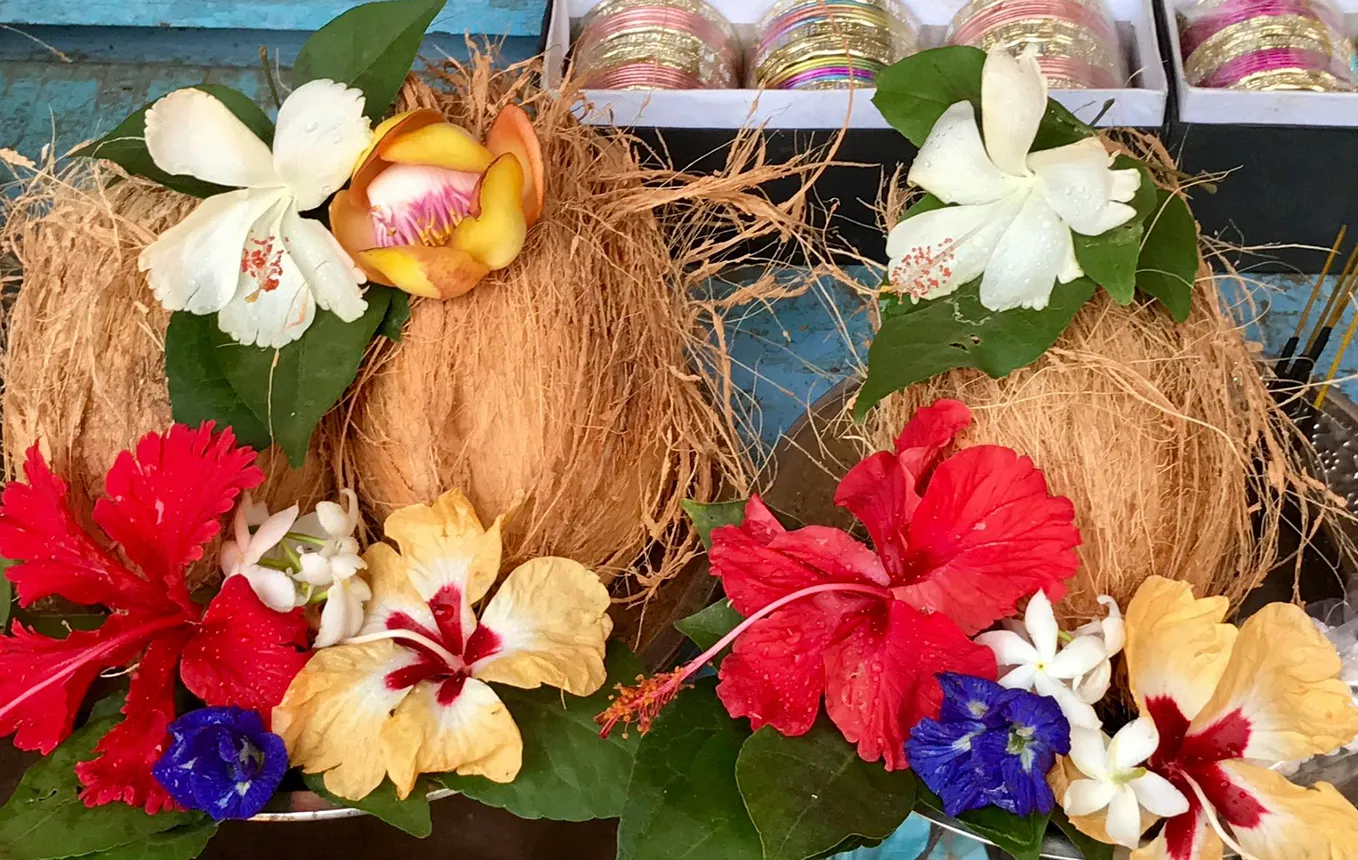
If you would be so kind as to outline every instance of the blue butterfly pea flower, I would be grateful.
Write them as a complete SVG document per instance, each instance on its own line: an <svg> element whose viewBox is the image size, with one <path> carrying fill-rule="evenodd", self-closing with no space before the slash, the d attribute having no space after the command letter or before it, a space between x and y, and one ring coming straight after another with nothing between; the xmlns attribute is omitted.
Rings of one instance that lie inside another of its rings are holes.
<svg viewBox="0 0 1358 860"><path fill-rule="evenodd" d="M289 766L287 752L282 738L266 730L262 720L256 712L234 707L211 707L189 712L170 724L171 744L152 770L154 776L182 807L204 811L215 820L251 818L263 808L276 791Z"/></svg>

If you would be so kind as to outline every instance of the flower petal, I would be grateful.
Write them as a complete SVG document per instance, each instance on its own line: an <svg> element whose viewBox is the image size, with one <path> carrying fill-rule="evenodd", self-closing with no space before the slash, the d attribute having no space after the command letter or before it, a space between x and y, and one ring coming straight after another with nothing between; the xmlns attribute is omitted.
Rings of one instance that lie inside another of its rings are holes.
<svg viewBox="0 0 1358 860"><path fill-rule="evenodd" d="M283 215L287 207L280 202L258 219L251 229L244 253L237 266L238 286L234 297L218 313L218 328L244 346L257 345L262 348L280 348L301 337L314 319L316 303L304 277L292 255L286 252L281 235Z"/></svg>
<svg viewBox="0 0 1358 860"><path fill-rule="evenodd" d="M848 617L825 654L826 711L850 743L856 743L860 757L869 762L883 760L889 771L907 767L904 745L911 729L924 717L937 717L943 699L936 673L951 672L993 679L995 675L994 657L988 649L970 642L956 626L940 613L923 614L898 599L884 606Z"/></svg>
<svg viewBox="0 0 1358 860"><path fill-rule="evenodd" d="M453 230L451 245L465 251L493 271L507 268L518 255L525 241L527 225L522 202L526 185L524 168L513 154L505 154L496 159L485 172L480 184L478 198L479 213L461 220Z"/></svg>
<svg viewBox="0 0 1358 860"><path fill-rule="evenodd" d="M1126 643L1124 648L1130 686L1140 712L1154 716L1162 739L1176 747L1191 719L1203 709L1224 672L1237 631L1235 627L1221 622L1230 606L1226 597L1195 599L1190 584L1154 576L1144 581L1128 606L1125 624ZM1171 709L1177 716L1167 720L1163 713Z"/></svg>
<svg viewBox="0 0 1358 860"><path fill-rule="evenodd" d="M316 638L312 645L313 649L329 647L346 638L356 635L363 625L364 619L363 603L372 596L366 581L356 577L336 581L328 588Z"/></svg>
<svg viewBox="0 0 1358 860"><path fill-rule="evenodd" d="M904 468L898 455L883 451L868 456L849 470L838 485L834 498L835 505L848 509L867 529L877 555L888 576L898 575L902 571L907 550L905 530L919 502L915 476Z"/></svg>
<svg viewBox="0 0 1358 860"><path fill-rule="evenodd" d="M1071 745L1069 757L1074 766L1085 776L1095 781L1107 781L1111 776L1109 764L1108 741L1101 729L1090 729L1072 726L1070 735Z"/></svg>
<svg viewBox="0 0 1358 860"><path fill-rule="evenodd" d="M501 110L486 136L486 148L496 157L510 152L517 158L524 171L525 183L522 200L522 208L527 225L532 226L541 215L545 201L545 178L540 144L527 113L518 105L508 104Z"/></svg>
<svg viewBox="0 0 1358 860"><path fill-rule="evenodd" d="M928 405L921 407L915 411L895 441L894 446L902 467L918 479L923 479L936 467L946 449L958 434L971 425L971 412L965 404L957 400L941 398Z"/></svg>
<svg viewBox="0 0 1358 860"><path fill-rule="evenodd" d="M322 309L331 311L344 322L352 322L360 318L367 308L360 286L364 277L362 270L358 268L336 239L320 222L300 216L295 208L290 207L284 212L280 225L280 234L288 255L304 279L317 305Z"/></svg>
<svg viewBox="0 0 1358 860"><path fill-rule="evenodd" d="M366 271L376 274L376 282L389 284L412 295L442 299L456 298L467 293L489 274L490 268L466 251L450 246L428 247L420 245L411 245L386 248L375 248L356 253L357 260Z"/></svg>
<svg viewBox="0 0 1358 860"><path fill-rule="evenodd" d="M1053 658L1047 663L1046 670L1052 677L1070 681L1078 678L1093 669L1106 659L1103 642L1099 637L1081 636L1073 639Z"/></svg>
<svg viewBox="0 0 1358 860"><path fill-rule="evenodd" d="M974 641L989 648L994 654L997 662L1000 666L1017 666L1035 663L1041 659L1037 651L1031 643L1015 632L1006 630L1000 630L980 634Z"/></svg>
<svg viewBox="0 0 1358 860"><path fill-rule="evenodd" d="M271 550L279 544L296 523L300 510L299 504L295 504L290 507L269 516L248 540L248 547L242 556L246 564L256 564Z"/></svg>
<svg viewBox="0 0 1358 860"><path fill-rule="evenodd" d="M291 93L279 108L273 145L273 161L278 176L292 189L299 210L306 211L320 206L347 181L359 157L367 148L372 136L369 120L364 115L364 97L362 91L330 80L320 79L306 82Z"/></svg>
<svg viewBox="0 0 1358 860"><path fill-rule="evenodd" d="M1111 767L1115 772L1128 771L1148 760L1157 749L1160 742L1159 732L1153 719L1143 716L1128 723L1118 730L1109 745L1108 756Z"/></svg>
<svg viewBox="0 0 1358 860"><path fill-rule="evenodd" d="M522 739L509 711L489 686L473 678L456 678L439 684L430 682L420 683L398 707L381 732L383 756L399 796L405 798L414 787L419 774L455 772L462 775L477 775L498 783L512 782L519 772L522 761Z"/></svg>
<svg viewBox="0 0 1358 860"><path fill-rule="evenodd" d="M1350 687L1338 678L1342 665L1334 647L1299 607L1277 603L1266 606L1242 624L1223 675L1210 700L1194 717L1183 746L1183 755L1201 756L1205 760L1242 757L1267 762L1291 761L1331 752L1358 737L1358 713Z"/></svg>
<svg viewBox="0 0 1358 860"><path fill-rule="evenodd" d="M982 275L1003 235L1018 214L1023 199L1021 195L1012 195L991 203L951 206L918 214L899 222L888 234L887 251L890 258L888 274L892 287L899 292L920 299L941 297Z"/></svg>
<svg viewBox="0 0 1358 860"><path fill-rule="evenodd" d="M1088 673L1075 682L1074 691L1080 700L1092 705L1098 703L1103 699L1111 685L1112 673L1112 664L1110 659L1104 659Z"/></svg>
<svg viewBox="0 0 1358 860"><path fill-rule="evenodd" d="M161 170L174 175L190 175L201 180L227 186L251 188L280 185L281 181L276 173L269 146L257 136L216 97L194 87L173 91L157 101L145 113L145 144L152 159Z"/></svg>
<svg viewBox="0 0 1358 860"><path fill-rule="evenodd" d="M407 561L390 546L384 543L374 543L364 554L371 594L360 636L392 629L410 629L440 639L438 624L428 604L411 583Z"/></svg>
<svg viewBox="0 0 1358 860"><path fill-rule="evenodd" d="M607 613L612 600L597 574L577 562L561 558L539 558L528 561L509 574L482 613L479 626L468 642L465 657L474 678L530 689L547 684L579 696L590 695L599 689L608 675L604 665L605 643L613 625Z"/></svg>
<svg viewBox="0 0 1358 860"><path fill-rule="evenodd" d="M359 252L377 246L376 228L368 206L352 189L339 191L332 199L329 208L329 220L330 228L336 239L349 254L356 256ZM369 280L373 280L372 273L368 272Z"/></svg>
<svg viewBox="0 0 1358 860"><path fill-rule="evenodd" d="M1099 729L1102 724L1092 706L1082 701L1067 687L1043 671L1038 671L1035 676L1033 689L1037 694L1054 699L1071 725L1091 729Z"/></svg>
<svg viewBox="0 0 1358 860"><path fill-rule="evenodd" d="M1017 601L1041 588L1052 601L1064 596L1064 580L1074 575L1079 562L1074 550L1080 541L1070 500L1049 495L1044 475L1028 459L999 446L968 447L941 463L930 478L929 485L909 525L905 581L913 583L894 589L898 596L921 609L944 613L966 633L975 634L998 620L1015 614Z"/></svg>
<svg viewBox="0 0 1358 860"><path fill-rule="evenodd" d="M1048 774L1047 781L1056 797L1064 799L1069 786L1083 777L1068 757L1061 757ZM1081 832L1100 842L1111 844L1112 840L1106 829L1106 813L1095 812L1089 815L1068 815L1072 824ZM1142 810L1140 825L1142 834L1159 820ZM1072 742L1076 730L1072 728Z"/></svg>
<svg viewBox="0 0 1358 860"><path fill-rule="evenodd" d="M228 576L239 575L247 581L259 600L273 612L288 612L297 606L297 589L291 577L285 572L256 565L247 565Z"/></svg>
<svg viewBox="0 0 1358 860"><path fill-rule="evenodd" d="M1030 599L1025 610L1024 625L1036 651L1043 660L1051 660L1056 656L1059 638L1059 630L1051 603L1044 593L1039 589Z"/></svg>
<svg viewBox="0 0 1358 860"><path fill-rule="evenodd" d="M1111 158L1098 138L1088 137L1075 143L1029 155L1028 165L1042 180L1043 193L1048 204L1074 232L1089 236L1097 236L1125 223L1136 215L1133 207L1113 200L1115 174L1109 167ZM1130 190L1134 193L1140 182L1140 172L1132 169L1137 181ZM1124 192L1129 180L1123 179L1118 182L1120 192Z"/></svg>
<svg viewBox="0 0 1358 860"><path fill-rule="evenodd" d="M1031 690L1038 672L1035 665L1031 663L1017 666L1000 678L998 684L1009 689L1022 690Z"/></svg>
<svg viewBox="0 0 1358 860"><path fill-rule="evenodd" d="M500 518L488 530L483 527L470 501L459 491L453 490L442 495L431 505L414 505L394 511L385 521L385 534L399 545L410 582L432 610L447 648L460 654L477 626L471 606L483 598L498 575L501 556Z"/></svg>
<svg viewBox="0 0 1358 860"><path fill-rule="evenodd" d="M1062 807L1069 816L1081 816L1090 815L1108 807L1118 789L1112 783L1086 779L1078 779L1069 784L1062 800Z"/></svg>
<svg viewBox="0 0 1358 860"><path fill-rule="evenodd" d="M1224 848L1222 841L1211 829L1199 803L1194 799L1190 799L1190 811L1184 814L1167 820L1160 834L1150 844L1131 852L1130 860L1222 860Z"/></svg>
<svg viewBox="0 0 1358 860"><path fill-rule="evenodd" d="M1114 843L1133 849L1139 846L1141 833L1141 811L1136 795L1129 787L1121 786L1113 795L1109 803L1106 821L1106 831Z"/></svg>
<svg viewBox="0 0 1358 860"><path fill-rule="evenodd" d="M1189 800L1173 784L1154 772L1147 771L1144 775L1127 783L1133 791L1140 806L1153 815L1161 817L1173 817L1184 814L1189 808Z"/></svg>
<svg viewBox="0 0 1358 860"><path fill-rule="evenodd" d="M909 183L920 186L946 203L961 204L989 203L1004 197L1010 190L1011 179L992 163L982 142L973 107L967 100L949 106L936 122L912 164L907 179Z"/></svg>
<svg viewBox="0 0 1358 860"><path fill-rule="evenodd" d="M323 773L327 791L354 801L363 798L380 784L388 771L382 740L383 726L411 688L387 683L389 676L420 661L418 654L387 639L358 645L343 644L317 651L308 664L294 679L282 701L273 710L273 731L284 739L292 763L308 773Z"/></svg>
<svg viewBox="0 0 1358 860"><path fill-rule="evenodd" d="M1047 85L1036 60L1030 53L1015 59L1001 47L988 52L982 69L981 106L984 137L991 161L1001 170L1013 176L1027 175L1026 158L1033 144L1041 120L1047 109Z"/></svg>
<svg viewBox="0 0 1358 860"><path fill-rule="evenodd" d="M366 212L368 206L367 189L372 180L382 173L391 163L382 157L383 150L403 134L431 124L444 122L444 117L439 111L432 109L419 109L394 115L381 122L374 130L370 143L356 161L349 189L355 203Z"/></svg>
<svg viewBox="0 0 1358 860"><path fill-rule="evenodd" d="M495 158L492 152L461 127L445 121L439 121L393 132L384 140L379 149L382 159L394 163L434 166L456 171L480 174L486 171Z"/></svg>
<svg viewBox="0 0 1358 860"><path fill-rule="evenodd" d="M142 250L138 260L139 270L147 272L153 295L168 310L202 314L215 313L227 305L237 293L243 254L250 252L246 245L254 225L282 200L279 189L229 191L206 199L185 219L161 233L157 239Z"/></svg>
<svg viewBox="0 0 1358 860"><path fill-rule="evenodd" d="M1228 774L1233 789L1246 793L1265 810L1254 823L1245 823L1218 809L1231 824L1231 831L1242 848L1251 855L1272 860L1310 860L1314 858L1351 858L1358 843L1358 810L1330 784L1322 782L1309 789L1294 785L1279 773L1241 761L1227 761L1218 766Z"/></svg>
<svg viewBox="0 0 1358 860"><path fill-rule="evenodd" d="M1069 228L1039 193L1029 193L1016 216L997 244L986 265L980 289L980 303L989 310L1004 311L1016 308L1042 309L1047 306L1058 275L1065 263L1067 247L1071 241Z"/></svg>

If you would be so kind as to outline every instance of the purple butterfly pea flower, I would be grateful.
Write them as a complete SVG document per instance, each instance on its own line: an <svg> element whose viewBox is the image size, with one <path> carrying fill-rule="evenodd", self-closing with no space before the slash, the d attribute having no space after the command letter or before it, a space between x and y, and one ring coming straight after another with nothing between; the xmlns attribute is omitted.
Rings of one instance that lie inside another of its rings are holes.
<svg viewBox="0 0 1358 860"><path fill-rule="evenodd" d="M187 713L170 724L171 745L152 769L153 774L181 806L205 812L215 820L250 818L259 812L274 794L289 766L287 752L282 738L266 730L262 720L256 712L234 707L210 707Z"/></svg>

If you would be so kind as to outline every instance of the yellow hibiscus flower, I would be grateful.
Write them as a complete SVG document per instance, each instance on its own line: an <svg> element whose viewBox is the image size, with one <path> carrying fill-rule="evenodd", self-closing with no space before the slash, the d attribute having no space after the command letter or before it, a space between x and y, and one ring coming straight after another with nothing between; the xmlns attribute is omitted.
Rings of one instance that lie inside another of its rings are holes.
<svg viewBox="0 0 1358 860"><path fill-rule="evenodd" d="M485 530L464 494L453 490L431 504L398 509L385 522L385 533L400 549L379 542L364 554L372 593L364 626L356 637L317 652L291 684L281 704L273 710L273 730L285 740L291 761L309 773L323 773L327 791L351 800L362 799L389 775L401 797L408 796L421 772L476 774L500 783L513 781L522 765L522 739L511 715L487 682L531 689L547 684L584 697L594 692L605 682L605 642L611 630L608 593L595 574L577 562L559 558L536 558L511 571L477 617L472 608L485 597L498 576L501 554L500 519Z"/></svg>
<svg viewBox="0 0 1358 860"><path fill-rule="evenodd" d="M1342 665L1335 650L1300 608L1285 604L1267 605L1238 628L1223 622L1229 607L1226 597L1196 599L1189 584L1153 576L1140 587L1127 609L1125 654L1131 688L1140 713L1151 720L1144 764L1127 772L1154 774L1173 785L1187 801L1187 811L1167 819L1155 839L1131 853L1132 860L1220 860L1227 846L1247 860L1336 860L1358 858L1358 810L1327 782L1307 789L1293 784L1268 766L1330 752L1358 736L1358 713L1347 685L1337 678ZM1079 795L1094 793L1103 774L1083 773L1076 757L1062 761L1050 779L1064 790L1062 805L1075 811L1100 805L1082 801ZM1112 843L1100 815L1072 815L1072 821L1090 835ZM1147 831L1157 819L1143 810L1133 833ZM1132 806L1120 817L1134 817Z"/></svg>

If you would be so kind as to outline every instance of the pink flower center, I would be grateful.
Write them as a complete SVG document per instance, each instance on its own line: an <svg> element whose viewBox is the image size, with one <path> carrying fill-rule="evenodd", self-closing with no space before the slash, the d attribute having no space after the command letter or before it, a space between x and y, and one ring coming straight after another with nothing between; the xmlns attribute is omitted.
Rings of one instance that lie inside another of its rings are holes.
<svg viewBox="0 0 1358 860"><path fill-rule="evenodd" d="M267 236L262 239L250 239L242 250L240 268L241 274L256 282L259 291L270 292L278 288L282 274L282 250L274 248L274 237ZM258 291L246 300L253 301L258 296Z"/></svg>
<svg viewBox="0 0 1358 860"><path fill-rule="evenodd" d="M393 164L377 176L367 188L377 247L392 247L412 245L439 246L446 244L455 225L470 213L473 198L480 175L424 165Z"/></svg>

